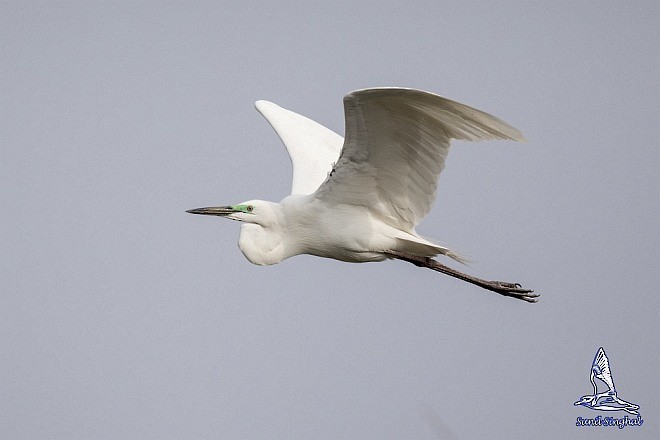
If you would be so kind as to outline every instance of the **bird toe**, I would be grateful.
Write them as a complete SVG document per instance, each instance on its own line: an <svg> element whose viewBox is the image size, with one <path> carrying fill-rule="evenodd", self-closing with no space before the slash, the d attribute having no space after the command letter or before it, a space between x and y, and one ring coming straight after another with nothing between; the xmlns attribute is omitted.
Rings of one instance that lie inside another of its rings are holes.
<svg viewBox="0 0 660 440"><path fill-rule="evenodd" d="M493 284L493 288L492 290L502 295L520 299L527 302L534 303L538 301L540 294L534 293L533 290L525 289L522 288L521 284L517 283L512 283L496 281Z"/></svg>

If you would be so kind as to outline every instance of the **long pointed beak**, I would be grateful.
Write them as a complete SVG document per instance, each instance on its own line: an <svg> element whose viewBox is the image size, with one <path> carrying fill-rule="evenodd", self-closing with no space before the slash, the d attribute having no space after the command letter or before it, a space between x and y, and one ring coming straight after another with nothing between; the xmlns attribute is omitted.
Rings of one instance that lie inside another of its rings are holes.
<svg viewBox="0 0 660 440"><path fill-rule="evenodd" d="M186 211L187 213L205 215L223 216L227 216L237 212L240 212L230 206L221 206L219 207L208 207L192 209Z"/></svg>

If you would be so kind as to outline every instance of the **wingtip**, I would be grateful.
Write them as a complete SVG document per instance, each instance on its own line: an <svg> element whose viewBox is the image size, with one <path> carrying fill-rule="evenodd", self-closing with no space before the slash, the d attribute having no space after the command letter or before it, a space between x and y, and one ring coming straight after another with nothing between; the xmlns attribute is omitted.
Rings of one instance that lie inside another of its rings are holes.
<svg viewBox="0 0 660 440"><path fill-rule="evenodd" d="M344 96L344 99L348 99L355 98L360 95L365 95L374 93L378 93L382 94L387 92L392 93L420 93L424 94L435 95L433 93L424 91L424 90L406 87L394 86L378 86L376 87L370 87L358 89L351 91Z"/></svg>
<svg viewBox="0 0 660 440"><path fill-rule="evenodd" d="M529 142L523 135L521 131L516 130L517 133L512 138L512 140L517 141L515 142L527 143Z"/></svg>
<svg viewBox="0 0 660 440"><path fill-rule="evenodd" d="M261 112L270 108L276 108L280 106L278 106L272 102L265 100L256 100L254 104L255 108L260 112Z"/></svg>

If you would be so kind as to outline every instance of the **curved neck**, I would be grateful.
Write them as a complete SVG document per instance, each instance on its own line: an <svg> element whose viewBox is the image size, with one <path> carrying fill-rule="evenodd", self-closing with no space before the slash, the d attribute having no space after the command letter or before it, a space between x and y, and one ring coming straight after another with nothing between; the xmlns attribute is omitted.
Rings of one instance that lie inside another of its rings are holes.
<svg viewBox="0 0 660 440"><path fill-rule="evenodd" d="M268 211L266 215L260 218L258 223L244 223L241 227L239 238L239 247L247 259L254 264L261 265L270 265L278 263L289 257L305 252L300 245L299 231L306 229L300 227L299 222L317 222L313 211L311 216L308 203L314 200L313 196L292 195L283 199L281 203L267 202Z"/></svg>

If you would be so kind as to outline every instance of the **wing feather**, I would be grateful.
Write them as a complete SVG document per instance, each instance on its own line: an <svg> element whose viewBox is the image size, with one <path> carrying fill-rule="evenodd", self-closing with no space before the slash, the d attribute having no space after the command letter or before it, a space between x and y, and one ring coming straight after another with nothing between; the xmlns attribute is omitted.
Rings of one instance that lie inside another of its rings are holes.
<svg viewBox="0 0 660 440"><path fill-rule="evenodd" d="M368 207L391 225L410 231L429 211L435 198L438 176L444 167L451 139L458 139L474 141L489 139L523 140L522 133L501 120L484 112L434 94L413 89L391 88L378 88L355 91L344 97L345 121L345 139L341 155L329 177L316 191L316 196L328 203L344 203Z"/></svg>
<svg viewBox="0 0 660 440"><path fill-rule="evenodd" d="M255 103L256 109L261 113L274 129L287 149L293 165L292 187L291 194L309 194L314 193L327 177L333 166L337 162L342 148L343 138L331 130L312 120L268 101L260 100Z"/></svg>
<svg viewBox="0 0 660 440"><path fill-rule="evenodd" d="M605 382L611 390L615 390L609 363L609 360L605 353L603 348L601 346L597 352L592 365L592 368L598 378Z"/></svg>

